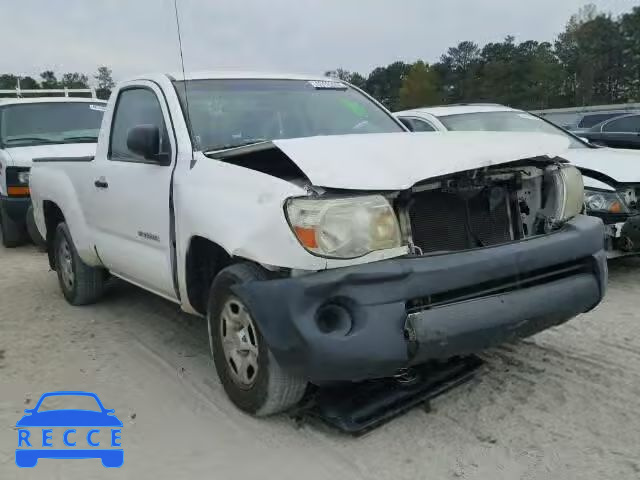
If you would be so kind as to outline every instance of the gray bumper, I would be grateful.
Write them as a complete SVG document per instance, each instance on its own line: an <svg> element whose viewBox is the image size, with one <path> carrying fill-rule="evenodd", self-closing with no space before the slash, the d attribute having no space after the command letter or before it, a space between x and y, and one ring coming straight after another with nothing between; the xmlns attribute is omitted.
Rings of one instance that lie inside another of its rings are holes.
<svg viewBox="0 0 640 480"><path fill-rule="evenodd" d="M248 306L259 325L265 341L281 365L315 383L384 377L392 375L400 368L434 359L442 359L475 352L558 325L596 306L604 296L607 279L606 255L603 250L603 226L601 220L579 215L561 230L549 235L501 246L427 257L406 257L320 272L300 277L247 283L234 288Z"/></svg>

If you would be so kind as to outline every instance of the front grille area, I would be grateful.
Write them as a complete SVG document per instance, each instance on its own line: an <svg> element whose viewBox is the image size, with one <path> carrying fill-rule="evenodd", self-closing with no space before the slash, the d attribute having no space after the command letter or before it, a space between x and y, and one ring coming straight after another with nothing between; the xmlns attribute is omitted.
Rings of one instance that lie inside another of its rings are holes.
<svg viewBox="0 0 640 480"><path fill-rule="evenodd" d="M578 275L582 273L593 273L594 269L592 258L584 258L579 260L519 274L515 276L510 276L488 281L467 287L438 293L419 298L412 299L406 303L407 313L414 313L430 309L480 298L503 294L544 284Z"/></svg>
<svg viewBox="0 0 640 480"><path fill-rule="evenodd" d="M485 189L476 195L467 199L459 194L440 191L428 191L414 194L409 210L409 214L414 244L421 249L423 253L431 253L441 251L455 251L499 244L513 240L508 211L508 198L507 191L503 189L493 190Z"/></svg>

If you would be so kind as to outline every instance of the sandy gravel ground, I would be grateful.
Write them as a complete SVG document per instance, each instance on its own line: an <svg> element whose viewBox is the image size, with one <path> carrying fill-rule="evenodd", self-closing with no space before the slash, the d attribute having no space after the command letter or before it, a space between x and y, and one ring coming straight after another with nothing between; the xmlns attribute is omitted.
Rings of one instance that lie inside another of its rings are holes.
<svg viewBox="0 0 640 480"><path fill-rule="evenodd" d="M101 304L77 309L67 305L59 292L55 274L47 271L46 256L28 247L10 251L0 249L0 479L203 479L439 479L638 479L640 470L640 260L628 259L611 264L611 283L606 302L594 312L521 343L489 352L482 373L471 383L435 401L432 414L418 409L357 440L318 426L305 425L298 429L285 415L259 421L239 413L226 398L211 365L204 321L181 314L175 306L133 287L118 283ZM35 469L18 469L13 460L18 437L14 426L25 408L31 408L42 392L68 389L95 391L123 422L124 466L119 469L104 469L98 460L41 460Z"/></svg>

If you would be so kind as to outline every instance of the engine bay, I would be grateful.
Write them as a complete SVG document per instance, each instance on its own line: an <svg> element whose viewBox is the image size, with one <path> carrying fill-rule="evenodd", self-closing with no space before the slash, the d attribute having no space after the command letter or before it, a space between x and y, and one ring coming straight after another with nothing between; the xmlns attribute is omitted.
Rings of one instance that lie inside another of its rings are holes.
<svg viewBox="0 0 640 480"><path fill-rule="evenodd" d="M558 226L557 215L562 193L557 174L560 168L558 164L520 165L514 167L465 172L416 185L409 191L399 194L394 203L399 219L402 232L413 254L424 255L488 247L548 233Z"/></svg>

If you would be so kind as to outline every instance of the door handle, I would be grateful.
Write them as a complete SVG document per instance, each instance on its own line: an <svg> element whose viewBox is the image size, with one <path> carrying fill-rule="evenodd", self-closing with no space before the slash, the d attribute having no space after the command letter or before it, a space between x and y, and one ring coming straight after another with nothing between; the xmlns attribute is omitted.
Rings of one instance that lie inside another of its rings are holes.
<svg viewBox="0 0 640 480"><path fill-rule="evenodd" d="M103 179L97 179L99 180L95 180L94 184L96 188L107 189L108 187L108 183Z"/></svg>

